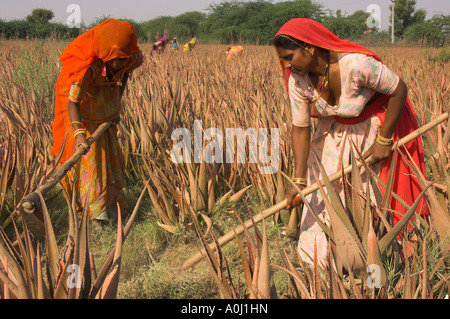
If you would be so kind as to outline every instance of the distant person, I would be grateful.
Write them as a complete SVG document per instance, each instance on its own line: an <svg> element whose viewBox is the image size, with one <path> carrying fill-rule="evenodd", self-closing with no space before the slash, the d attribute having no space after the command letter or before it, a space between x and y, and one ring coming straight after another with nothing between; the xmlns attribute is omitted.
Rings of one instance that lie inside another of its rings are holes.
<svg viewBox="0 0 450 319"><path fill-rule="evenodd" d="M160 53L163 53L165 50L170 40L169 36L166 35L157 41L158 45L158 49Z"/></svg>
<svg viewBox="0 0 450 319"><path fill-rule="evenodd" d="M130 22L108 19L74 39L63 51L60 58L63 66L56 84L56 94L55 115L52 127L54 142L51 153L56 157L63 147L60 164L64 163L73 155L75 150L82 147L88 150L77 165L70 170L62 182L70 196L75 188L77 206L79 210L86 204L91 218L97 222L114 219L117 215L117 204L119 204L123 215L127 214L127 204L123 190L126 185L125 178L125 161L117 137L118 130L115 124L120 122L121 99L131 72L143 64L143 55L139 48L135 29ZM114 125L108 128L90 148L86 141L101 123L112 121ZM68 135L64 144L66 131Z"/></svg>
<svg viewBox="0 0 450 319"><path fill-rule="evenodd" d="M179 47L178 46L177 38L175 37L171 40L170 45L173 51L178 51Z"/></svg>
<svg viewBox="0 0 450 319"><path fill-rule="evenodd" d="M243 56L244 50L242 46L231 46L233 47L229 47L226 53L227 57L227 61L229 61L233 59L234 58Z"/></svg>
<svg viewBox="0 0 450 319"><path fill-rule="evenodd" d="M407 93L407 87L403 80L385 65L375 53L364 47L349 41L340 39L318 22L303 18L289 20L279 31L273 41L283 67L286 86L289 94L292 112L292 147L294 158L294 171L293 182L301 189L315 182L313 169L319 173L318 160L323 166L329 176L350 164L352 146L366 157L371 155L374 163L372 169L378 174L382 182L387 182L391 166L391 148L393 143L418 128L418 123ZM328 248L328 240L324 232L312 214L305 206L301 221L298 250L302 260L311 263L316 245L319 263L326 263ZM418 198L422 191L417 179L405 159L399 154L396 159L393 188L392 190L410 206ZM426 177L423 149L421 138L417 138L400 149L409 152L417 165ZM305 197L312 207L328 225L329 216L319 191ZM407 209L393 197L390 203L395 224L405 213ZM289 207L297 206L300 202L296 189L292 187L287 192L286 197ZM416 210L423 216L429 215L429 208L423 198ZM338 181L333 184L343 199L344 193L342 181ZM313 137L311 131L311 120L313 116L319 119ZM367 185L367 174L362 174L364 189Z"/></svg>
<svg viewBox="0 0 450 319"><path fill-rule="evenodd" d="M160 39L152 45L151 53L153 54L155 53L160 54L164 52L166 47L169 42L169 37L166 35Z"/></svg>
<svg viewBox="0 0 450 319"><path fill-rule="evenodd" d="M190 51L194 49L197 43L197 38L195 37L193 38L192 38L190 42L189 42L184 45L184 51L187 52L185 51Z"/></svg>

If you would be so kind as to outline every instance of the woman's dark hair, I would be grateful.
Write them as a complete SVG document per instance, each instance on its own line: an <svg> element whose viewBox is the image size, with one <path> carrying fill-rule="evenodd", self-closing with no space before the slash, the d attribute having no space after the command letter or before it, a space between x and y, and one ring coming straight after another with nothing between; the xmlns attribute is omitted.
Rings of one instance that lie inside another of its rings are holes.
<svg viewBox="0 0 450 319"><path fill-rule="evenodd" d="M288 50L293 50L300 49L304 53L307 46L307 43L290 36L282 34L279 35L274 38L273 43L274 47L282 48ZM321 50L325 52L327 61L329 64L330 56L330 51L322 48L318 48Z"/></svg>
<svg viewBox="0 0 450 319"><path fill-rule="evenodd" d="M286 35L278 35L273 41L273 45L276 47L280 47L287 50L295 50L299 48L303 50L306 48L306 43L290 36Z"/></svg>

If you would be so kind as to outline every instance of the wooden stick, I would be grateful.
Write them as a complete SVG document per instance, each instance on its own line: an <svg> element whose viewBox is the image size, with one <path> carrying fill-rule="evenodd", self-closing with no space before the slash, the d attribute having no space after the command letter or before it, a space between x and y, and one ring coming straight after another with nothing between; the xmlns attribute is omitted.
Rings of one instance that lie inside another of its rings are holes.
<svg viewBox="0 0 450 319"><path fill-rule="evenodd" d="M44 196L59 183L62 179L73 167L81 158L84 155L88 152L84 147L79 147L75 152L58 170L50 179L49 181L40 186L33 192L27 195L21 200L21 204L24 212L31 214L35 212L36 206L40 206L39 205L40 200L38 195L37 190L39 190L43 196ZM112 122L106 122L101 124L91 136L87 140L88 145L91 146L112 124Z"/></svg>
<svg viewBox="0 0 450 319"><path fill-rule="evenodd" d="M255 224L285 208L287 204L287 200L285 199L275 205L263 211L244 223L244 225L241 225L219 238L218 243L221 247L225 245L235 238L235 234L238 235L242 234L246 228L251 228ZM410 142L438 125L449 118L448 111L431 122L419 128L401 139L392 146L392 151ZM204 249L199 252L188 259L182 265L181 270L187 270L199 262L203 257L205 253ZM303 189L301 193L305 196L319 189L319 184L315 183ZM333 182L342 177L342 172L340 171L329 176L330 181ZM351 164L344 169L344 174L350 173L352 169ZM217 249L216 244L210 244L210 247L213 251ZM358 162L358 168L362 166L363 162ZM368 161L370 161L369 157Z"/></svg>

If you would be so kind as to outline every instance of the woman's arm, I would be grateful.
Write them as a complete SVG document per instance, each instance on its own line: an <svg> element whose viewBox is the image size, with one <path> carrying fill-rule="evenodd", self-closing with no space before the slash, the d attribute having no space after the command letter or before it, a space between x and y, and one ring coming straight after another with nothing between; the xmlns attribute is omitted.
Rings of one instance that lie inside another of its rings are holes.
<svg viewBox="0 0 450 319"><path fill-rule="evenodd" d="M405 82L401 79L400 79L397 87L390 97L389 101L387 105L387 109L384 122L380 130L379 134L384 138L388 139L392 138L395 128L402 114L406 104L407 94L407 88ZM377 142L375 142L371 148L364 154L364 159L371 155L373 163L377 163L386 159L390 156L391 152L391 145L383 145Z"/></svg>
<svg viewBox="0 0 450 319"><path fill-rule="evenodd" d="M402 114L406 104L407 96L407 87L404 81L401 78L398 85L396 89L390 97L387 107L387 111L385 117L384 123L380 131L380 135L387 138L391 138L393 135L396 126Z"/></svg>
<svg viewBox="0 0 450 319"><path fill-rule="evenodd" d="M303 178L307 179L308 157L309 157L310 147L311 131L310 127L300 127L293 125L292 127L291 140L293 152L294 160L294 177L299 178ZM293 201L298 193L294 187L291 187L286 194L285 198L287 199L287 210L292 206L296 206L300 203ZM298 185L301 190L306 186Z"/></svg>
<svg viewBox="0 0 450 319"><path fill-rule="evenodd" d="M80 107L79 104L69 100L68 109L70 119L72 123L72 128L73 126L74 130L81 129L83 128L82 124L78 124L82 122L81 121ZM91 149L90 148L86 140L86 135L84 134L78 134L75 138L75 151L80 145L82 146L87 150ZM80 122L78 123L73 123L75 122Z"/></svg>

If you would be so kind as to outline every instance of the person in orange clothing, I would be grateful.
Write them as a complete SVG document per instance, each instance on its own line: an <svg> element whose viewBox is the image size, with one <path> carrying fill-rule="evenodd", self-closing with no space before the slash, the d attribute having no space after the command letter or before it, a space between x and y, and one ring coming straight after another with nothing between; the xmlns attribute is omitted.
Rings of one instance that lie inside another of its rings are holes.
<svg viewBox="0 0 450 319"><path fill-rule="evenodd" d="M117 127L113 125L89 148L87 140L102 122L112 121L116 124L120 121L121 99L131 73L143 63L143 56L137 44L137 37L133 25L126 21L108 19L78 37L65 48L60 57L63 67L56 83L55 117L52 126L54 142L51 152L56 157L61 152L60 165L67 161L80 146L89 150L75 167L70 170L62 182L69 195L75 190L77 206L80 211L86 205L92 219L97 221L110 220L117 216L117 204L119 204L122 214L126 214L127 206L123 190L125 186L125 161L117 137Z"/></svg>
<svg viewBox="0 0 450 319"><path fill-rule="evenodd" d="M233 47L229 47L226 53L227 55L227 61L229 61L236 57L239 57L243 55L244 51L243 47L241 46L231 46Z"/></svg>

